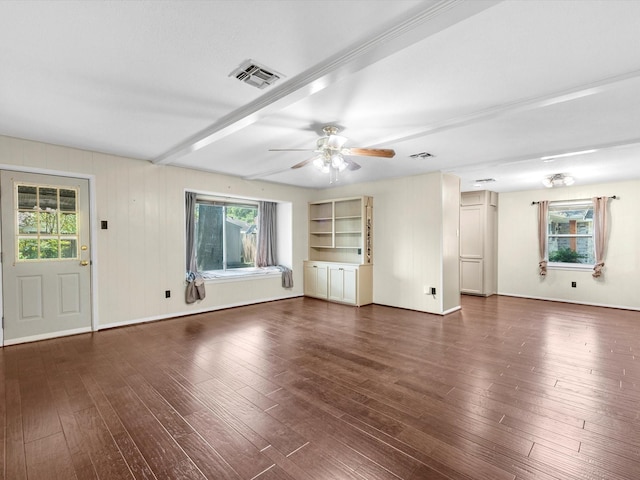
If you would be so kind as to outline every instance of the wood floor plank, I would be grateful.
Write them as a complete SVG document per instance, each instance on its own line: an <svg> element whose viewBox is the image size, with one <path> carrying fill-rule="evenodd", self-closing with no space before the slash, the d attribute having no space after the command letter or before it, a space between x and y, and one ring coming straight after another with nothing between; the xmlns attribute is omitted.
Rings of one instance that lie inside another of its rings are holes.
<svg viewBox="0 0 640 480"><path fill-rule="evenodd" d="M192 478L205 478L194 469L189 468L190 460L182 450L178 448L174 440L130 387L124 387L104 393L129 434L142 454L151 469L157 477L170 479L175 478L182 478L182 466L188 471L193 471ZM181 466L177 471L176 466Z"/></svg>
<svg viewBox="0 0 640 480"><path fill-rule="evenodd" d="M19 382L17 379L10 378L5 381L5 395L4 399L5 403L6 425L5 466L4 473L6 479L25 480L27 477L22 417L21 398Z"/></svg>
<svg viewBox="0 0 640 480"><path fill-rule="evenodd" d="M258 450L253 443L245 438L223 421L211 413L204 411L194 413L186 417L187 420L203 439L204 438L240 476L241 478L249 480L275 464Z"/></svg>
<svg viewBox="0 0 640 480"><path fill-rule="evenodd" d="M86 448L91 458L92 463L99 478L126 479L131 479L132 476L122 455L118 446L110 434L95 406L75 413L75 418L79 428L82 430Z"/></svg>
<svg viewBox="0 0 640 480"><path fill-rule="evenodd" d="M181 437L177 439L178 443L193 462L205 476L207 479L226 480L241 480L240 476L204 439L197 434L193 433Z"/></svg>
<svg viewBox="0 0 640 480"><path fill-rule="evenodd" d="M25 450L28 478L34 480L75 480L77 479L64 436L61 432L52 435L34 440L25 445Z"/></svg>

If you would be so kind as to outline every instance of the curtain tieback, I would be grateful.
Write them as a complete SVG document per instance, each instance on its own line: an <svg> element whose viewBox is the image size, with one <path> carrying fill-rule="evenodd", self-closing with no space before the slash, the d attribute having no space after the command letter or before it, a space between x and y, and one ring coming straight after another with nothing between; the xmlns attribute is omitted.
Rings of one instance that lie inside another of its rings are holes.
<svg viewBox="0 0 640 480"><path fill-rule="evenodd" d="M544 261L540 261L539 264L539 275L544 276L547 274L547 262L546 260Z"/></svg>
<svg viewBox="0 0 640 480"><path fill-rule="evenodd" d="M592 274L593 277L597 278L601 276L602 274L602 270L605 264L603 263L605 262L599 262L594 265L594 270Z"/></svg>

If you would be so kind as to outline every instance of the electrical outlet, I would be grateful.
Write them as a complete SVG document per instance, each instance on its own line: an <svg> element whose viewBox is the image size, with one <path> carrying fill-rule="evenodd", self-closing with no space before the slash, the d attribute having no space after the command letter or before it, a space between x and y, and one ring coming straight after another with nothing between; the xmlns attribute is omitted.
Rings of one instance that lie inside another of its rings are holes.
<svg viewBox="0 0 640 480"><path fill-rule="evenodd" d="M574 288L578 287L577 286L577 282L573 281L571 283L571 287Z"/></svg>
<svg viewBox="0 0 640 480"><path fill-rule="evenodd" d="M170 290L166 290L165 293L165 298L170 298L171 294Z"/></svg>

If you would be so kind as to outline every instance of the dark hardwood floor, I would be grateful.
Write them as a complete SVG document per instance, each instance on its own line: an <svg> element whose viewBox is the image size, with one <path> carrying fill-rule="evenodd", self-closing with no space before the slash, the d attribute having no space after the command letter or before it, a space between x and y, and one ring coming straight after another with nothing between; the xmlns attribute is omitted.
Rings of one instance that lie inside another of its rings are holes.
<svg viewBox="0 0 640 480"><path fill-rule="evenodd" d="M422 479L551 480L597 479L632 480L640 478L640 312L494 296L486 299L464 296L462 311L444 317L374 305L358 308L299 298L4 348L1 352L2 479L37 479L252 479L263 480Z"/></svg>

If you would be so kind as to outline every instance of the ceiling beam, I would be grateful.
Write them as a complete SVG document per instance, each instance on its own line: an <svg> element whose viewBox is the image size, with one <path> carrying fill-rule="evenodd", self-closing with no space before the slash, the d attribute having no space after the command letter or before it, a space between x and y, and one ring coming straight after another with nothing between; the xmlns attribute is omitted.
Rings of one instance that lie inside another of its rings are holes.
<svg viewBox="0 0 640 480"><path fill-rule="evenodd" d="M386 26L368 40L357 45L345 49L321 63L281 84L252 102L222 117L207 128L153 160L154 164L171 164L183 157L256 122L261 119L322 90L341 79L430 36L435 34L500 2L502 0L439 0L434 2L429 2L409 12L400 21Z"/></svg>

